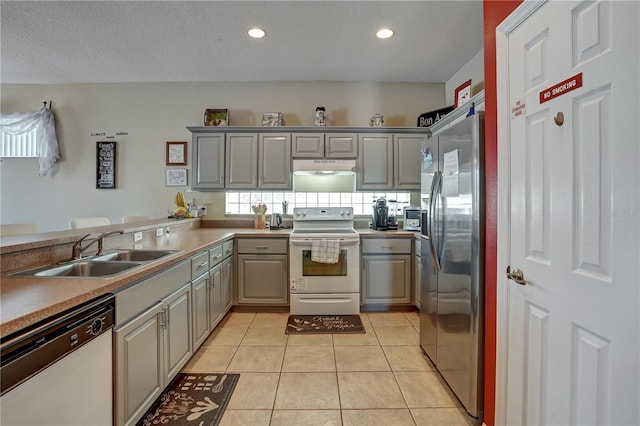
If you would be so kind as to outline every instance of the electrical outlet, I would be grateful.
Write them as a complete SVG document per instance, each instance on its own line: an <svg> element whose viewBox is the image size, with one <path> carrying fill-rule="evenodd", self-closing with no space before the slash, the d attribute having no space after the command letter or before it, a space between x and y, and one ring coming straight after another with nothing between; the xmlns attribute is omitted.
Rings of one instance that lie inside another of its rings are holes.
<svg viewBox="0 0 640 426"><path fill-rule="evenodd" d="M134 242L138 242L138 241L142 240L143 237L142 232L135 232L134 235Z"/></svg>
<svg viewBox="0 0 640 426"><path fill-rule="evenodd" d="M198 206L198 215L201 216L206 216L207 214L207 207L206 205L204 206Z"/></svg>
<svg viewBox="0 0 640 426"><path fill-rule="evenodd" d="M157 229L156 230L156 237L162 237L164 232L163 233L163 228L159 228Z"/></svg>

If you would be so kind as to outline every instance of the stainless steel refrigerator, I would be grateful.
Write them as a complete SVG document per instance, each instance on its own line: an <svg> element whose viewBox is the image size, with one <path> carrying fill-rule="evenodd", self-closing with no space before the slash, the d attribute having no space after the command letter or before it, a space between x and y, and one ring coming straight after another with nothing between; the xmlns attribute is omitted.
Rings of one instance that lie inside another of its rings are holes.
<svg viewBox="0 0 640 426"><path fill-rule="evenodd" d="M484 191L483 157L484 115L479 112L426 140L422 148L423 159L421 180L422 216L420 345L471 416L482 419L483 411L484 291Z"/></svg>

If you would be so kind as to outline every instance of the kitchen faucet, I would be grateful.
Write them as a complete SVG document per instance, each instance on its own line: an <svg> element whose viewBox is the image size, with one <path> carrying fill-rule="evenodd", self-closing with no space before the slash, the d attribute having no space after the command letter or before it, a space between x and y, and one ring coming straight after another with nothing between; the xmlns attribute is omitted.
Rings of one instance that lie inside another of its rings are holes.
<svg viewBox="0 0 640 426"><path fill-rule="evenodd" d="M97 238L92 241L86 246L82 248L82 242L92 234L87 234L81 238L81 239L74 243L73 247L72 260L76 260L81 258L82 253L95 243L97 240L98 244L98 250L96 254L98 256L103 255L103 238L111 235L118 234L122 234L125 232L122 230L118 230L114 231L110 231L99 234Z"/></svg>

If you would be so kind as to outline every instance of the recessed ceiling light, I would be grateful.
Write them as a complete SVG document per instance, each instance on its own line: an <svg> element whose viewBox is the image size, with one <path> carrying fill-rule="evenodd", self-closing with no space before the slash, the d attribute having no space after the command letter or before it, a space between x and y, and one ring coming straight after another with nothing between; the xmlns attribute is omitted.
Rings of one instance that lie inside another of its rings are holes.
<svg viewBox="0 0 640 426"><path fill-rule="evenodd" d="M247 32L250 37L259 39L265 37L266 33L263 29L259 28L252 28L247 31Z"/></svg>
<svg viewBox="0 0 640 426"><path fill-rule="evenodd" d="M377 31L376 36L381 39L385 39L390 38L394 35L394 31L392 29L386 28L384 28Z"/></svg>

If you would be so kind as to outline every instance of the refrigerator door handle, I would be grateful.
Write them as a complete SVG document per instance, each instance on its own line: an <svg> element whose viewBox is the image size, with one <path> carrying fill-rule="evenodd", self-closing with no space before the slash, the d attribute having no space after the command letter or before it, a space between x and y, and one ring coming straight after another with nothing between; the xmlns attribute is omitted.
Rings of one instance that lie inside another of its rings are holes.
<svg viewBox="0 0 640 426"><path fill-rule="evenodd" d="M441 269L440 260L437 251L435 241L435 237L432 231L433 229L433 222L435 214L437 200L436 195L439 191L439 185L441 174L439 171L436 171L433 178L430 198L429 211L429 224L428 228L429 240L430 251L436 271L439 272Z"/></svg>
<svg viewBox="0 0 640 426"><path fill-rule="evenodd" d="M439 232L440 239L438 242L437 250L434 241L434 247L438 261L439 270L441 269L443 257L445 236L445 223L442 211L444 207L444 203L440 203L440 214L438 217L438 222L440 223ZM436 188L437 192L435 197L439 200L442 200L443 176L442 172L438 172L438 182Z"/></svg>

